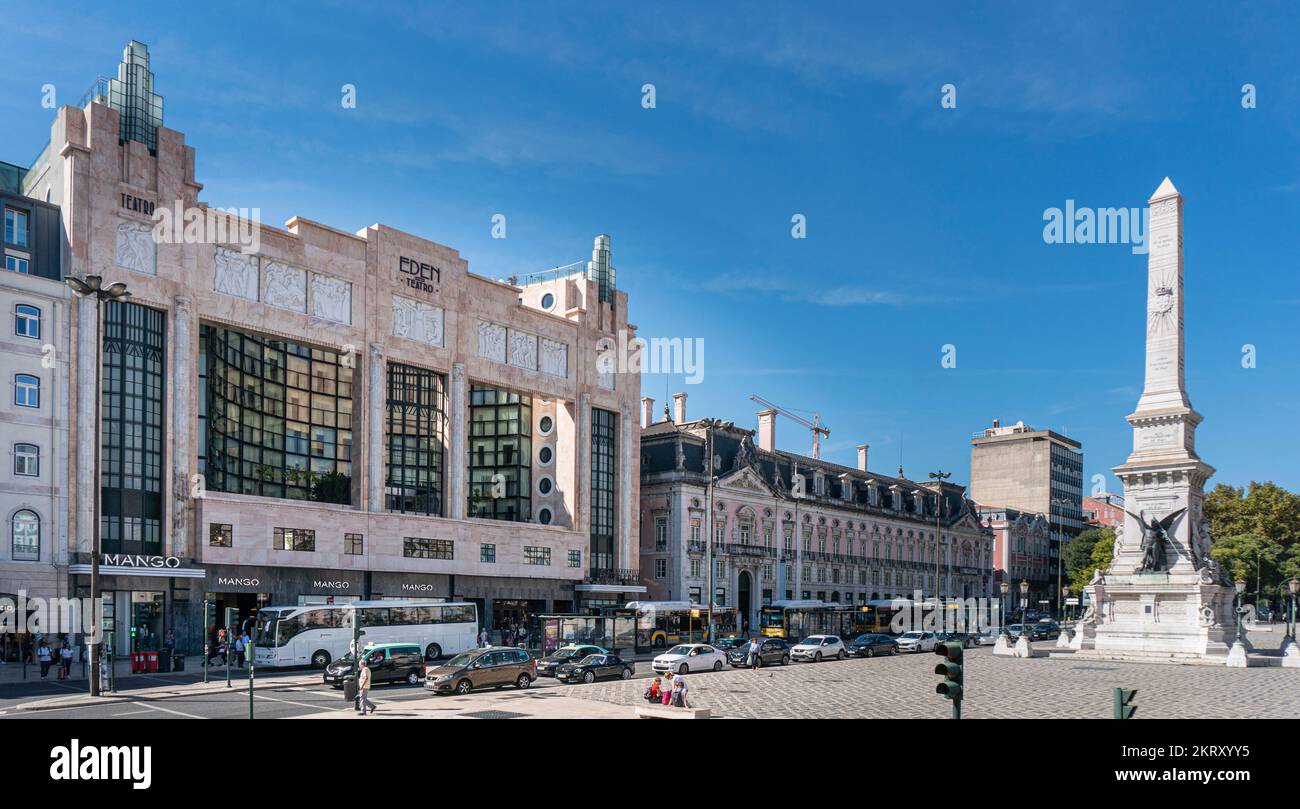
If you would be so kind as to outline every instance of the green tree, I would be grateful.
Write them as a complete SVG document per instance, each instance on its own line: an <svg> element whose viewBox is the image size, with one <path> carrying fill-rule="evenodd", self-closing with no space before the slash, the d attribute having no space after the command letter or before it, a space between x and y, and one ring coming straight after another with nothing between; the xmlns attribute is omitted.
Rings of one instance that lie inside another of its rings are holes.
<svg viewBox="0 0 1300 809"><path fill-rule="evenodd" d="M1247 489L1220 484L1207 495L1203 510L1211 522L1214 537L1252 534L1270 539L1286 550L1300 544L1300 495L1289 491L1271 482L1251 482Z"/></svg>
<svg viewBox="0 0 1300 809"><path fill-rule="evenodd" d="M1084 586L1090 581L1095 569L1105 570L1111 561L1116 534L1112 528L1094 528L1084 532L1065 546L1064 562L1068 568L1071 593L1077 596L1081 594Z"/></svg>
<svg viewBox="0 0 1300 809"><path fill-rule="evenodd" d="M1279 563L1286 555L1280 544L1269 538L1255 534L1246 533L1215 538L1211 552L1212 556L1234 580L1245 580L1247 592L1274 592L1281 578Z"/></svg>

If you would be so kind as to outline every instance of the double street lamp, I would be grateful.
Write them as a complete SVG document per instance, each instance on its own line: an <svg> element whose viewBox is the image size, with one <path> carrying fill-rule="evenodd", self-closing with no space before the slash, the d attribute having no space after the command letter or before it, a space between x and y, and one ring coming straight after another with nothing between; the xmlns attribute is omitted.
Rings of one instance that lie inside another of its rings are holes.
<svg viewBox="0 0 1300 809"><path fill-rule="evenodd" d="M69 277L64 280L77 296L94 300L96 309L96 344L94 359L96 364L95 385L95 429L91 438L94 442L94 507L91 522L91 553L90 584L93 619L100 624L89 636L89 695L99 697L101 688L99 662L100 654L100 635L103 631L102 610L99 575L99 566L101 550L101 493L102 483L100 469L102 402L102 363L100 356L103 345L103 304L107 301L121 302L130 299L130 294L124 283L118 282L105 287L101 275L88 275L83 278Z"/></svg>
<svg viewBox="0 0 1300 809"><path fill-rule="evenodd" d="M1058 589L1062 594L1062 599L1058 606L1058 615L1064 616L1063 609L1064 605L1063 600L1066 589L1063 585L1063 556L1064 536L1063 532L1064 506L1072 505L1073 501L1068 498L1060 497L1051 499L1051 505L1055 507L1057 522L1057 540L1058 574Z"/></svg>
<svg viewBox="0 0 1300 809"><path fill-rule="evenodd" d="M1006 602L1008 593L1010 589L1010 585L1008 581L1002 580L999 585L1001 594L1000 603L1001 610L1000 621L1001 630L999 634L1005 637L1009 636L1006 624Z"/></svg>
<svg viewBox="0 0 1300 809"><path fill-rule="evenodd" d="M1026 616L1030 586L1028 579L1022 579L1019 585L1019 589L1021 597L1021 615L1020 624L1021 628L1019 637L1024 639L1028 645L1032 640L1032 628L1027 625L1026 620Z"/></svg>
<svg viewBox="0 0 1300 809"><path fill-rule="evenodd" d="M936 482L936 500L935 569L936 576L935 587L936 604L938 609L942 609L942 598L940 572L941 550L942 545L941 528L941 518L943 499L942 485L944 480L950 477L952 473L940 471L929 473L929 477ZM951 568L951 559L949 563Z"/></svg>
<svg viewBox="0 0 1300 809"><path fill-rule="evenodd" d="M1293 578L1288 581L1287 586L1290 594L1289 603L1288 638L1293 644L1296 640L1296 597L1298 592L1300 592L1300 579Z"/></svg>
<svg viewBox="0 0 1300 809"><path fill-rule="evenodd" d="M1234 583L1236 595L1236 622L1237 626L1236 641L1239 645L1242 641L1242 598L1247 584L1245 580L1239 578Z"/></svg>

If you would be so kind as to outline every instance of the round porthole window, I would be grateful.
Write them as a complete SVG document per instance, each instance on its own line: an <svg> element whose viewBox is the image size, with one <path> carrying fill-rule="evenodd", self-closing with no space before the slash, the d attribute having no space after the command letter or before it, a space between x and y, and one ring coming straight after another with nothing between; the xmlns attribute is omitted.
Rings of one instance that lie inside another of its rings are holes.
<svg viewBox="0 0 1300 809"><path fill-rule="evenodd" d="M546 435L551 433L554 425L553 420L550 416L542 416L538 424L540 434Z"/></svg>
<svg viewBox="0 0 1300 809"><path fill-rule="evenodd" d="M548 525L552 522L552 511L548 508L542 508L538 514L538 519L541 524Z"/></svg>
<svg viewBox="0 0 1300 809"><path fill-rule="evenodd" d="M544 294L541 300L541 305L543 309L548 311L554 308L555 302L555 298L553 294L548 292Z"/></svg>
<svg viewBox="0 0 1300 809"><path fill-rule="evenodd" d="M539 449L538 458L540 465L548 465L552 462L554 455L553 449L549 446L543 446Z"/></svg>
<svg viewBox="0 0 1300 809"><path fill-rule="evenodd" d="M550 494L553 488L553 480L548 476L542 476L538 482L538 490L540 494L545 495Z"/></svg>

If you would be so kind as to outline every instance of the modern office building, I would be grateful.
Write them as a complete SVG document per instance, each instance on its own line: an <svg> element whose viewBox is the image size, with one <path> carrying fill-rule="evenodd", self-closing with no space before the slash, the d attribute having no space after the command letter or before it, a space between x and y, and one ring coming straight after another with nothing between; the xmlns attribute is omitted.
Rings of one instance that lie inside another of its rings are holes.
<svg viewBox="0 0 1300 809"><path fill-rule="evenodd" d="M1082 499L1083 459L1081 443L1050 430L1036 430L1022 422L1005 426L995 419L993 426L973 435L971 455L971 496L979 505L1047 515L1051 537L1048 548L1049 563L1055 570L1063 544L1083 531Z"/></svg>
<svg viewBox="0 0 1300 809"><path fill-rule="evenodd" d="M859 605L874 599L937 594L946 597L980 597L992 593L993 536L980 522L961 485L919 481L868 471L868 445L860 445L856 469L776 449L776 411L760 412L757 432L710 419L687 419L685 394L676 394L673 418L654 421L653 400L643 398L641 450L641 574L651 599L705 602L709 579L707 538L712 537L714 604L739 608L742 624L757 628L759 608L774 601L808 599ZM705 460L710 443L717 460L716 481L711 485Z"/></svg>
<svg viewBox="0 0 1300 809"><path fill-rule="evenodd" d="M49 146L24 178L24 193L61 206L71 275L97 274L130 288L130 302L104 304L99 343L96 304L78 300L73 333L72 446L69 479L80 494L101 486L103 512L96 516L92 497L77 496L69 512L70 573L76 593L87 594L94 521L102 535L101 573L124 650L132 626L137 648L159 643L171 630L182 648L202 643L204 598L249 616L259 605L415 596L473 600L489 626L636 596L639 376L596 363L603 349L631 340L627 295L616 288L608 236L597 236L591 260L517 284L476 275L455 249L378 223L350 232L295 216L281 229L203 204L193 145L164 125L145 46L132 42L114 80L99 80L83 105L58 109ZM102 372L102 431L94 416L97 364ZM95 440L101 447L99 482L95 477Z"/></svg>

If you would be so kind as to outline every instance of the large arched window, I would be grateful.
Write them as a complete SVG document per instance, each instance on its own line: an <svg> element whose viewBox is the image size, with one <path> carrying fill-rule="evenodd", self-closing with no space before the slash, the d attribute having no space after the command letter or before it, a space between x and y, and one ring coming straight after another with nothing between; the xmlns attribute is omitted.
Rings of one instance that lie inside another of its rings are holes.
<svg viewBox="0 0 1300 809"><path fill-rule="evenodd" d="M30 510L22 509L14 514L11 521L12 559L16 561L39 561L40 549L40 520L36 513Z"/></svg>

